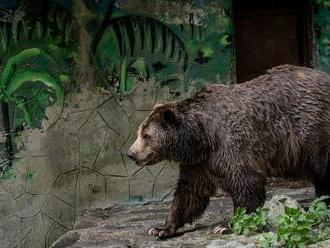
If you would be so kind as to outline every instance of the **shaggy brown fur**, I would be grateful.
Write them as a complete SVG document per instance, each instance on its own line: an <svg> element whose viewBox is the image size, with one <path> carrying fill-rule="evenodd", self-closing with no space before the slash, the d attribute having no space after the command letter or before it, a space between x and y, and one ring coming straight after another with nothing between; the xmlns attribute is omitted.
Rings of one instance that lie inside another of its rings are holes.
<svg viewBox="0 0 330 248"><path fill-rule="evenodd" d="M244 206L250 212L263 205L265 198L266 175L288 177L305 178L313 181L317 195L330 195L330 75L308 68L285 65L273 68L265 74L243 84L228 86L214 84L204 88L191 98L175 103L157 105L139 128L137 140L130 149L129 156L141 165L150 165L165 159L180 162L180 173L174 197L165 225L151 230L149 234L161 237L166 237L174 234L178 228L200 216L208 205L209 198L215 194L216 188L220 187L232 196L235 208Z"/></svg>

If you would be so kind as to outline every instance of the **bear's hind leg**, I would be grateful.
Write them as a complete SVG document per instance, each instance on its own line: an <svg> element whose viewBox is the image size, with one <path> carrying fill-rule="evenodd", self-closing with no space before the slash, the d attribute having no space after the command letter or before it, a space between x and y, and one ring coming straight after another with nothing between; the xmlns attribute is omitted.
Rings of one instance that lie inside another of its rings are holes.
<svg viewBox="0 0 330 248"><path fill-rule="evenodd" d="M329 196L330 198L330 159L327 163L327 166L323 173L314 173L316 174L314 177L314 182L316 197L325 196ZM330 204L330 199L328 199L324 201L328 204Z"/></svg>
<svg viewBox="0 0 330 248"><path fill-rule="evenodd" d="M230 193L233 199L234 211L239 207L247 209L246 210L248 214L254 211L259 207L262 207L265 201L266 197L265 185L266 183L266 178L262 176L250 175L245 177L241 179L237 178L234 178L235 182L235 187L233 187Z"/></svg>
<svg viewBox="0 0 330 248"><path fill-rule="evenodd" d="M259 207L262 207L265 201L266 197L265 187L266 181L266 176L264 176L260 173L258 173L252 168L244 170L238 170L230 175L228 174L226 179L224 179L222 184L222 188L231 195L233 202L234 208L234 212L236 212L237 208L245 208L247 213L250 213L254 211ZM233 231L222 225L214 227L213 233L218 234L227 234ZM240 173L244 171L247 173Z"/></svg>
<svg viewBox="0 0 330 248"><path fill-rule="evenodd" d="M233 200L234 208L234 212L236 212L237 208L245 208L247 213L250 213L254 211L259 207L262 207L265 201L266 197L265 186L266 182L266 178L262 176L258 176L256 172L254 176L253 173L249 176L245 175L239 176L234 176L230 177L228 185L227 190L230 194ZM218 234L226 234L231 233L231 230L226 227L219 225L214 228L213 233Z"/></svg>

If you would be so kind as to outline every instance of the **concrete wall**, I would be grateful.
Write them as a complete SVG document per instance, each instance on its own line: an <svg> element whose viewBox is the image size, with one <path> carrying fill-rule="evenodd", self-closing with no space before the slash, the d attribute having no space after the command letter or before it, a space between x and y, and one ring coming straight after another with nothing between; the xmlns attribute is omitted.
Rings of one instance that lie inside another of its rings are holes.
<svg viewBox="0 0 330 248"><path fill-rule="evenodd" d="M39 1L0 1L5 7L0 13L1 93L2 114L1 141L3 171L0 181L0 247L47 247L55 239L73 227L81 209L99 207L108 207L114 204L128 204L167 199L171 196L177 173L176 165L168 162L147 168L139 168L125 157L125 152L133 141L137 127L157 100L176 100L190 95L202 86L212 81L230 84L234 75L233 62L231 11L231 1L157 1L153 0L103 1L74 0L70 1ZM9 121L10 127L5 126Z"/></svg>

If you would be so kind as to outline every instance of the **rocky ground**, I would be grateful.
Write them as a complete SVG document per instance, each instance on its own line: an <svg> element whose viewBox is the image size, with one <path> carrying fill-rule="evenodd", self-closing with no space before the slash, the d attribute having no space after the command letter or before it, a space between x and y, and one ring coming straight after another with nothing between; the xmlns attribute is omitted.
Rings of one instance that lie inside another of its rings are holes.
<svg viewBox="0 0 330 248"><path fill-rule="evenodd" d="M61 237L53 244L52 248L75 247L85 247L102 248L109 247L113 248L126 247L204 247L248 248L257 247L258 236L249 237L230 235L221 235L213 234L213 228L218 225L225 225L232 214L233 209L230 197L217 197L212 200L204 216L193 225L188 225L179 231L176 237L165 240L158 240L157 238L148 236L148 229L155 225L163 223L166 214L169 206L169 202L155 203L151 203L143 205L125 206L116 206L105 209L95 209L84 212L73 230L67 233ZM293 189L289 189L281 187L275 187L267 192L268 199L275 195L284 194L288 195L303 205L311 201L314 197L314 193L312 187L306 187ZM324 242L312 247L330 247L330 242Z"/></svg>

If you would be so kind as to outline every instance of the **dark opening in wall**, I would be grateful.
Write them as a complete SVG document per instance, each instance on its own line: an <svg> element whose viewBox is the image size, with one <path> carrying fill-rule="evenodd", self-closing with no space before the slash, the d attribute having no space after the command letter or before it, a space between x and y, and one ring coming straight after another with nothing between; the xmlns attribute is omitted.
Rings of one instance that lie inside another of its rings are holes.
<svg viewBox="0 0 330 248"><path fill-rule="evenodd" d="M240 83L251 79L265 72L267 69L277 65L288 64L312 66L312 19L312 6L310 0L271 0L267 1L261 0L233 0L233 11L234 23L237 82Z"/></svg>
<svg viewBox="0 0 330 248"><path fill-rule="evenodd" d="M13 149L11 133L11 129L9 113L9 108L7 103L2 101L1 106L1 112L2 122L0 125L2 124L4 140L5 140L4 145L1 149L2 154L1 155L0 172L0 176L9 168L10 168L12 164L13 154Z"/></svg>

